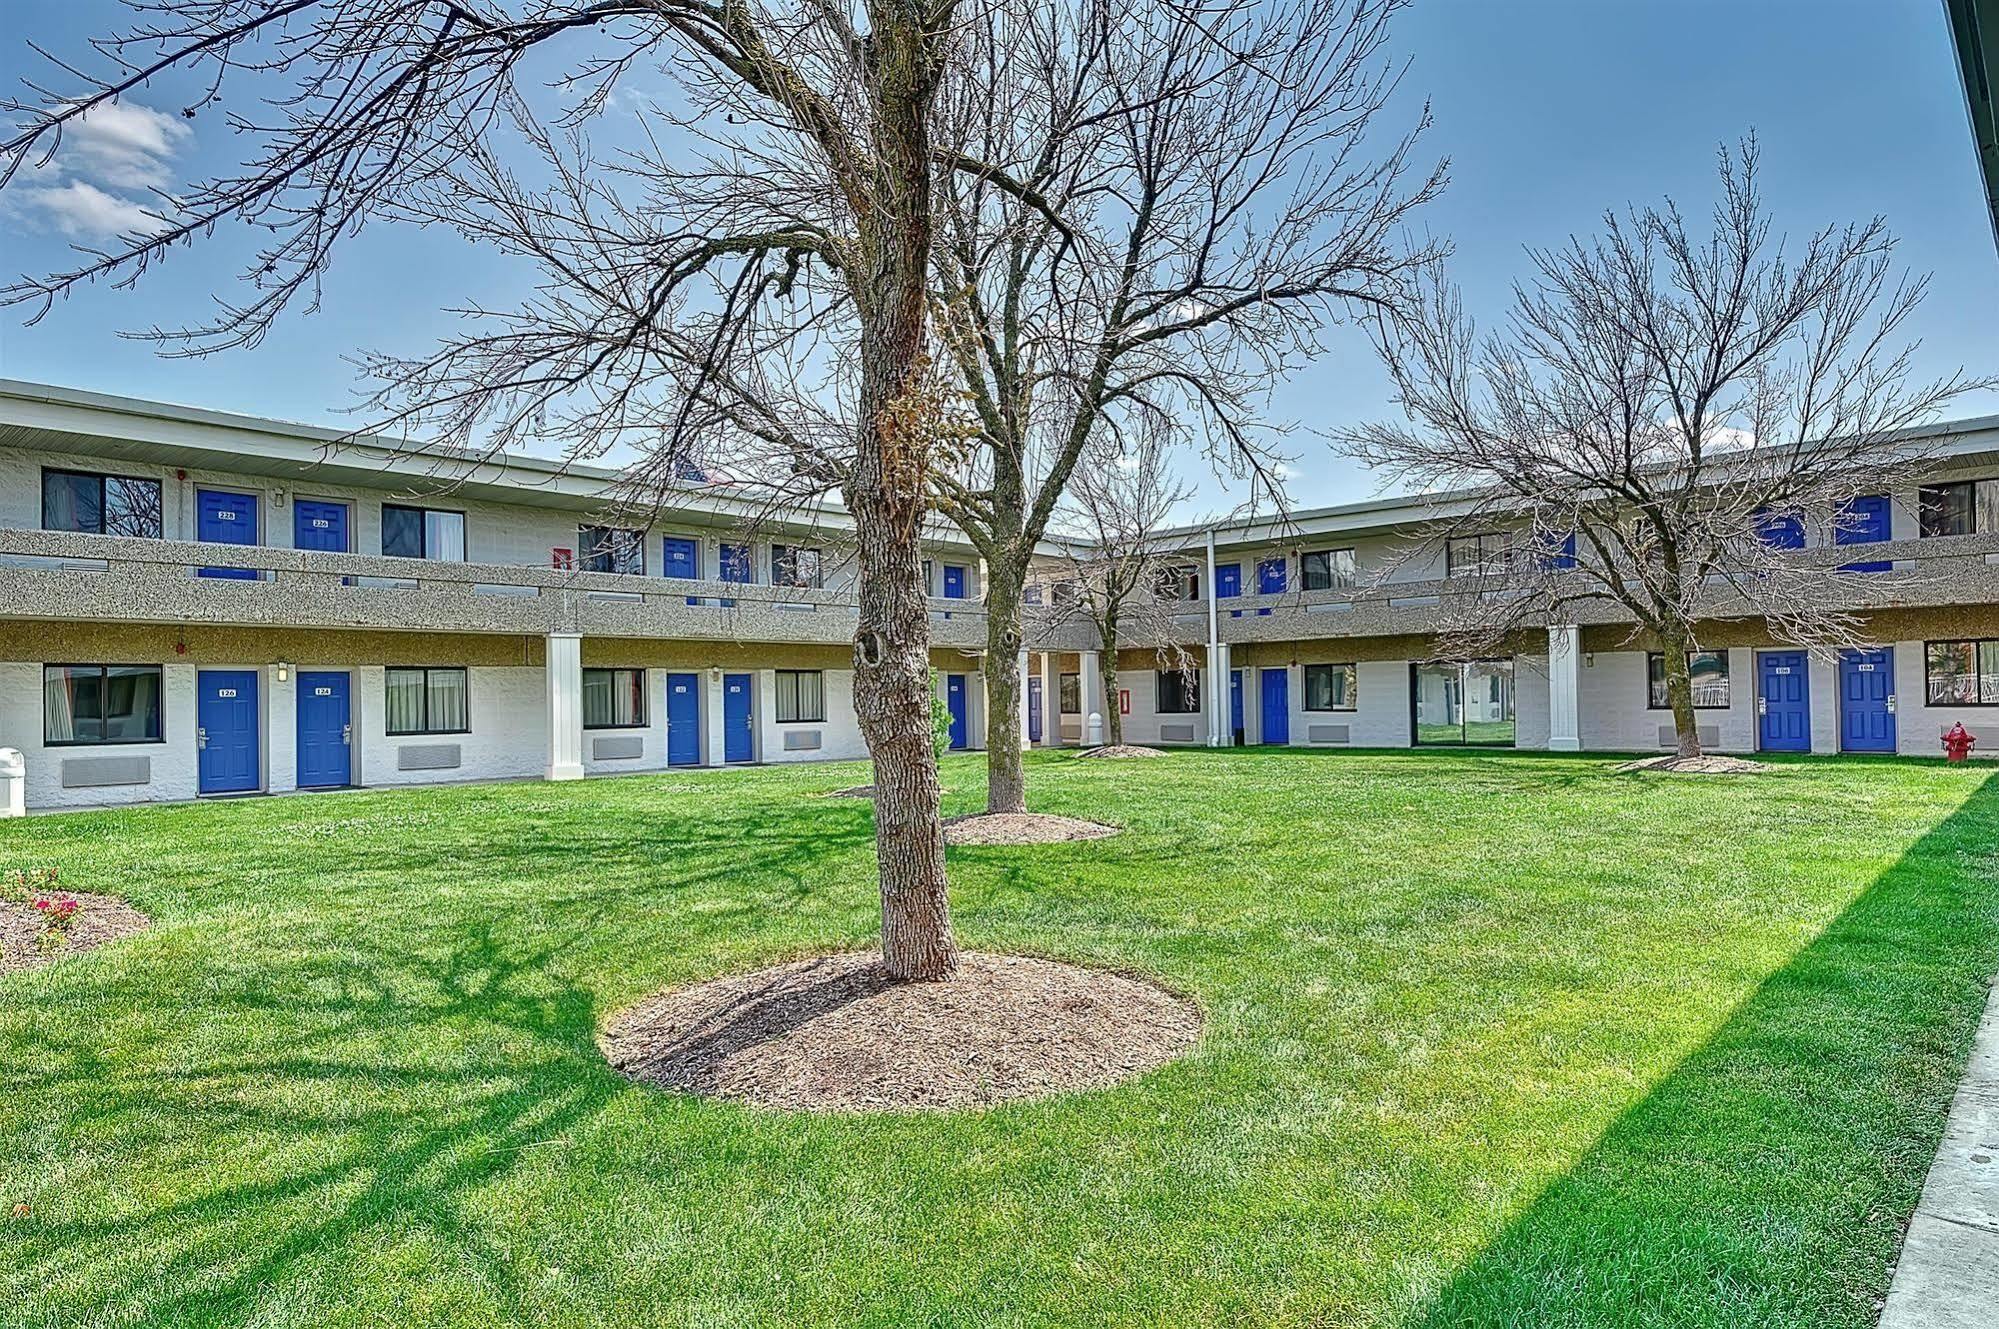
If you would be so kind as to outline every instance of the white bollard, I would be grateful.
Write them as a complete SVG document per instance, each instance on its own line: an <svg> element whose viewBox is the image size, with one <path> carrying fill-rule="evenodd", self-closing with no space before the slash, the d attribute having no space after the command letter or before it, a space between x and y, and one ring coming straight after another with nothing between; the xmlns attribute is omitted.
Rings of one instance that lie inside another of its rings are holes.
<svg viewBox="0 0 1999 1329"><path fill-rule="evenodd" d="M17 748L0 748L0 818L25 816L25 758Z"/></svg>
<svg viewBox="0 0 1999 1329"><path fill-rule="evenodd" d="M1102 746L1104 742L1104 722L1102 714L1092 710L1088 715L1084 733L1085 746L1090 747Z"/></svg>

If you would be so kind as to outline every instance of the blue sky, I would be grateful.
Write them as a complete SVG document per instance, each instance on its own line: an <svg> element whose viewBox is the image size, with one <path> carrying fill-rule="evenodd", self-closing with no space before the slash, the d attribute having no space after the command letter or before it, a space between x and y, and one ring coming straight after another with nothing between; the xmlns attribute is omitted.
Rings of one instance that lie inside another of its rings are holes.
<svg viewBox="0 0 1999 1329"><path fill-rule="evenodd" d="M1403 115L1428 96L1437 119L1427 149L1451 159L1451 187L1420 223L1455 246L1454 274L1481 317L1497 313L1523 267L1521 248L1593 230L1605 208L1668 194L1703 211L1711 192L1715 146L1754 128L1762 143L1765 193L1782 227L1797 235L1823 223L1885 214L1912 269L1933 274L1934 288L1916 326L1921 370L1999 372L1999 252L1986 219L1941 7L1935 0L1423 0L1401 20L1395 45L1410 62ZM359 349L418 350L451 324L443 309L471 297L501 303L528 275L441 232L376 227L338 256L319 312L289 319L258 349L197 361L163 359L118 331L184 320L230 286L244 253L233 236L180 252L133 290L86 289L31 327L0 313L0 374L317 423L349 424L355 377L346 357ZM39 198L0 200L0 266L7 276L64 263L68 244L145 189L234 158L219 117L186 126L139 108L175 109L178 88L134 96L132 112L88 147L73 147ZM1309 428L1392 413L1385 377L1359 336L1335 329L1329 354L1280 390L1271 413ZM114 0L10 0L8 32L0 41L0 78L52 77L23 38L68 55L129 17ZM1292 500L1309 505L1370 497L1378 486L1301 431ZM1999 394L1964 400L1956 414L1999 412Z"/></svg>

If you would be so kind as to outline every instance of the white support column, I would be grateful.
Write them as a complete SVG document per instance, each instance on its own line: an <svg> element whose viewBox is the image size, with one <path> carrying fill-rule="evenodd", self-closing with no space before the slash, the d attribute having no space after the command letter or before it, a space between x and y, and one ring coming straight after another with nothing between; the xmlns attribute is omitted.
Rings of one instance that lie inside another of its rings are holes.
<svg viewBox="0 0 1999 1329"><path fill-rule="evenodd" d="M1047 747L1063 747L1059 657L1055 651L1043 651L1041 658L1042 700L1043 710L1043 744Z"/></svg>
<svg viewBox="0 0 1999 1329"><path fill-rule="evenodd" d="M1218 601L1215 593L1216 555L1214 530L1210 529L1206 535L1205 547L1206 569L1204 586L1208 615L1208 628L1206 661L1212 680L1208 695L1211 699L1220 693L1221 699L1219 707L1211 701L1207 708L1207 744L1211 747L1226 745L1225 736L1227 709L1225 652L1219 641Z"/></svg>
<svg viewBox="0 0 1999 1329"><path fill-rule="evenodd" d="M1024 750L1031 747L1030 735L1031 731L1030 715L1031 711L1029 681L1031 670L1029 652L1023 648L1018 654L1017 688L1018 696L1018 732L1019 746Z"/></svg>
<svg viewBox="0 0 1999 1329"><path fill-rule="evenodd" d="M726 737L723 675L720 669L711 668L701 672L703 712L703 764L712 767L720 767L726 764Z"/></svg>
<svg viewBox="0 0 1999 1329"><path fill-rule="evenodd" d="M1104 696L1100 652L1086 650L1080 653L1080 699L1083 725L1082 732L1082 746L1089 747L1102 745L1108 732L1109 718L1102 713L1106 703ZM1092 727L1091 718L1095 717L1096 723Z"/></svg>
<svg viewBox="0 0 1999 1329"><path fill-rule="evenodd" d="M780 759L784 750L783 734L776 720L777 710L776 669L760 669L753 675L756 689L752 711L752 721L755 738L753 750L756 760L765 763Z"/></svg>
<svg viewBox="0 0 1999 1329"><path fill-rule="evenodd" d="M1548 747L1550 751L1573 752L1580 750L1580 675L1581 662L1580 628L1576 625L1558 625L1549 627L1549 726Z"/></svg>
<svg viewBox="0 0 1999 1329"><path fill-rule="evenodd" d="M1210 721L1213 731L1212 746L1229 747L1234 746L1234 728L1232 723L1231 650L1227 643L1217 643L1214 649L1213 667L1210 671L1213 679L1210 695Z"/></svg>
<svg viewBox="0 0 1999 1329"><path fill-rule="evenodd" d="M1006 666L983 657L981 667L974 675L974 681L967 684L968 706L967 724L968 746L976 750L985 750L988 746L987 718L990 712L988 691L986 685L986 668Z"/></svg>
<svg viewBox="0 0 1999 1329"><path fill-rule="evenodd" d="M581 635L574 633L550 633L546 639L546 661L547 705L549 728L546 779L554 781L583 779L582 750L582 692Z"/></svg>

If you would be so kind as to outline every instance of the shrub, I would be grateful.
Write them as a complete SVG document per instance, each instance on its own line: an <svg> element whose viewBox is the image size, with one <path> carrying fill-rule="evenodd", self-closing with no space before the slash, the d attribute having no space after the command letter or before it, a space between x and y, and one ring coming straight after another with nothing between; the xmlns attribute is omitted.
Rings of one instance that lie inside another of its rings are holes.
<svg viewBox="0 0 1999 1329"><path fill-rule="evenodd" d="M938 686L939 674L933 669L930 673L930 698L933 752L935 757L941 760L950 749L952 717L947 703L940 694Z"/></svg>
<svg viewBox="0 0 1999 1329"><path fill-rule="evenodd" d="M25 903L40 895L47 895L56 889L58 878L57 870L49 867L28 869L10 869L4 875L0 875L0 901L9 901Z"/></svg>
<svg viewBox="0 0 1999 1329"><path fill-rule="evenodd" d="M73 896L38 895L33 900L32 905L42 916L44 926L36 941L37 949L45 953L68 946L72 926L80 910L80 902Z"/></svg>

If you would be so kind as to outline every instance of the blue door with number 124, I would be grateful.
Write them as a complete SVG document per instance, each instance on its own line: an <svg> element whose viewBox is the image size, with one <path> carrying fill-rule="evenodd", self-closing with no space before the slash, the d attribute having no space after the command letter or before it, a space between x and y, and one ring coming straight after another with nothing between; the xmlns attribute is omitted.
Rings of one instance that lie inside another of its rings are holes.
<svg viewBox="0 0 1999 1329"><path fill-rule="evenodd" d="M342 672L301 672L297 677L297 785L303 789L346 787L351 783L351 723L349 674Z"/></svg>

